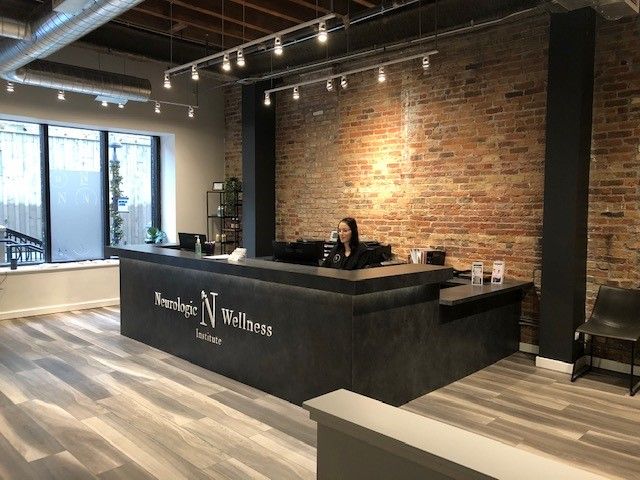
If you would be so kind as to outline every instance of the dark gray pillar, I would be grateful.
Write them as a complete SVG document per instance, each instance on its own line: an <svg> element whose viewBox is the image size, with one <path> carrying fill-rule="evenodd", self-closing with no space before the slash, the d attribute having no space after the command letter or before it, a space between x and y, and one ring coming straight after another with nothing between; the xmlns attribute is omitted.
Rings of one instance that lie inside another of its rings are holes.
<svg viewBox="0 0 640 480"><path fill-rule="evenodd" d="M243 201L243 243L249 257L258 257L272 254L272 242L275 236L275 95L271 96L272 105L268 107L264 105L264 90L269 87L265 83L242 86L242 151Z"/></svg>
<svg viewBox="0 0 640 480"><path fill-rule="evenodd" d="M582 353L581 345L574 340L575 328L585 320L588 193L591 138L596 14L590 7L570 12L552 15L550 27L547 104L543 232L542 253L543 262L540 331L540 356L570 363Z"/></svg>

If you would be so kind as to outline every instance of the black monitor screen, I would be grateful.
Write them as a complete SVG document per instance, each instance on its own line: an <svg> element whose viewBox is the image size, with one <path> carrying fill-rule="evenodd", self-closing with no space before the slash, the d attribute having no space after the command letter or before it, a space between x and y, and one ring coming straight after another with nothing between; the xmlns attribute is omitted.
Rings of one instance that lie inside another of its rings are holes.
<svg viewBox="0 0 640 480"><path fill-rule="evenodd" d="M195 251L196 236L199 236L202 245L206 240L206 234L189 233L179 232L178 235L180 249Z"/></svg>
<svg viewBox="0 0 640 480"><path fill-rule="evenodd" d="M307 265L318 266L323 254L324 241L307 241L287 242L273 241L273 259L276 261Z"/></svg>

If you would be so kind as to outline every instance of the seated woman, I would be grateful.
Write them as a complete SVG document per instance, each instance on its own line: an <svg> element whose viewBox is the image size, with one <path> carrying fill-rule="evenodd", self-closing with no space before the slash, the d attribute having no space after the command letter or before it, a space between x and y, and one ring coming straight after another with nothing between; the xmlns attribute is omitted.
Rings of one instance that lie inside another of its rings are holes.
<svg viewBox="0 0 640 480"><path fill-rule="evenodd" d="M355 218L348 217L341 220L338 227L339 240L323 262L321 266L325 267L349 270L353 270L363 268L367 265L367 250L364 244L359 241L358 227Z"/></svg>

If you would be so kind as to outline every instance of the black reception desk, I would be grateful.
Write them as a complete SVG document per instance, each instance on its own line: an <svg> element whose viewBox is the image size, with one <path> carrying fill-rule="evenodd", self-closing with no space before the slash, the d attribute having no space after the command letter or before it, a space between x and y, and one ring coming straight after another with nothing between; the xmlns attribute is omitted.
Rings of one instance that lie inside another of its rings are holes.
<svg viewBox="0 0 640 480"><path fill-rule="evenodd" d="M469 332L465 318L441 320L440 285L452 277L452 268L427 265L399 265L353 271L346 271L249 259L234 263L197 257L190 252L143 245L125 247L107 247L107 254L120 256L121 333L127 336L264 391L297 404L336 389L343 388L395 405L400 405L486 366L517 350L520 298L509 297L508 305L501 303L496 314L485 315L487 308L471 312L474 332ZM467 357L452 357L450 343L460 334L488 344Z"/></svg>

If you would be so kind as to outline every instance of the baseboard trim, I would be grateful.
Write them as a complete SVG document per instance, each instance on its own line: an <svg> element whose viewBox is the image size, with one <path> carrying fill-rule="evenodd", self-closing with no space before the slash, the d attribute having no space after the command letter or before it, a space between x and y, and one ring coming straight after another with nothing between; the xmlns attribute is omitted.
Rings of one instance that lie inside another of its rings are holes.
<svg viewBox="0 0 640 480"><path fill-rule="evenodd" d="M538 356L536 358L536 367L538 367L563 373L571 374L573 370L573 363L569 363L549 358Z"/></svg>
<svg viewBox="0 0 640 480"><path fill-rule="evenodd" d="M573 372L573 364L538 356L536 358L536 366L547 369L570 374ZM621 373L630 373L630 365L616 361L600 358L594 356L593 363L594 368L599 368L605 370ZM585 355L576 359L576 370L589 362L589 355Z"/></svg>
<svg viewBox="0 0 640 480"><path fill-rule="evenodd" d="M78 310L103 307L117 305L121 302L119 296L118 298L102 299L83 302L44 306L18 310L0 312L0 321L9 319L56 313L64 312L74 310Z"/></svg>
<svg viewBox="0 0 640 480"><path fill-rule="evenodd" d="M537 345L520 342L519 347L519 351L526 353L535 354L536 356L539 352L539 346Z"/></svg>

